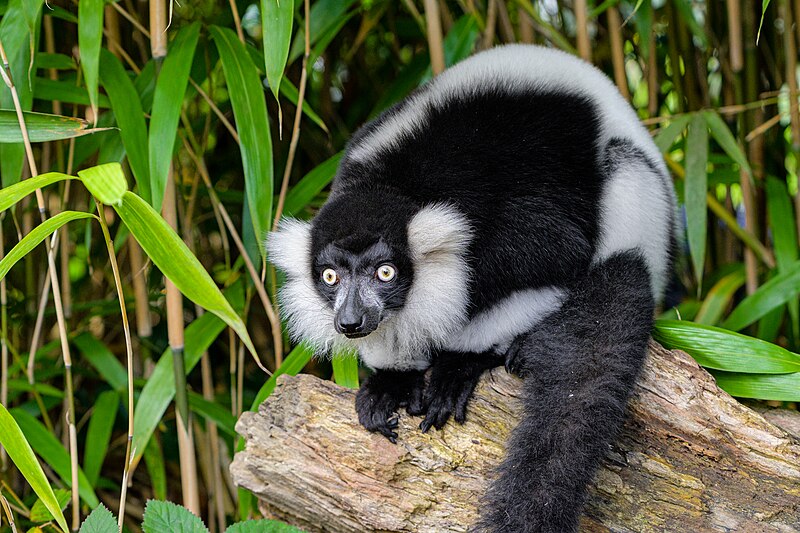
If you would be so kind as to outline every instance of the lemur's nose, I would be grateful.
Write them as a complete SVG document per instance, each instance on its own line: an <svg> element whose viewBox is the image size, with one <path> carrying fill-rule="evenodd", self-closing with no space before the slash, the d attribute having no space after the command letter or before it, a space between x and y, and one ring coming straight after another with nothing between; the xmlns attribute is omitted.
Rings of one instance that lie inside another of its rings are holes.
<svg viewBox="0 0 800 533"><path fill-rule="evenodd" d="M336 321L336 328L341 334L349 335L358 334L364 332L365 327L366 317L362 316L339 316Z"/></svg>

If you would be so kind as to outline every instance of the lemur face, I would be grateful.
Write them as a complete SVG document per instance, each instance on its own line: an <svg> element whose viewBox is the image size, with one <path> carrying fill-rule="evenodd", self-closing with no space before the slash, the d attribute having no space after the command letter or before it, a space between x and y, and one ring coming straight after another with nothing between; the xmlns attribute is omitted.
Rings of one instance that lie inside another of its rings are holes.
<svg viewBox="0 0 800 533"><path fill-rule="evenodd" d="M383 240L348 238L330 243L317 254L312 265L315 288L334 312L333 326L337 332L351 339L364 337L376 330L381 322L403 307L412 281L411 269L407 262Z"/></svg>

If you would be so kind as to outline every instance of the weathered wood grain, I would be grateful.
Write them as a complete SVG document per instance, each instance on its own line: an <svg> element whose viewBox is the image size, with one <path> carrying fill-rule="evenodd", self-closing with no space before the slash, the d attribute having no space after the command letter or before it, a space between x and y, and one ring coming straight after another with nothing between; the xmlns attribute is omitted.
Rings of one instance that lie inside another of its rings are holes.
<svg viewBox="0 0 800 533"><path fill-rule="evenodd" d="M354 392L307 375L281 379L273 395L254 413L245 413L236 427L246 439L246 449L237 455L230 469L236 483L258 494L262 511L312 531L415 531L423 532L466 531L477 515L477 505L493 468L501 459L506 438L518 417L519 380L497 368L480 383L465 426L449 423L443 431L422 434L417 428L420 418L401 415L398 445L361 429L354 413ZM771 422L717 388L712 377L683 352L669 351L651 342L650 355L629 410L628 421L596 477L582 523L582 531L648 532L663 531L699 532L712 531L775 532L800 531L800 416L791 410L765 414Z"/></svg>

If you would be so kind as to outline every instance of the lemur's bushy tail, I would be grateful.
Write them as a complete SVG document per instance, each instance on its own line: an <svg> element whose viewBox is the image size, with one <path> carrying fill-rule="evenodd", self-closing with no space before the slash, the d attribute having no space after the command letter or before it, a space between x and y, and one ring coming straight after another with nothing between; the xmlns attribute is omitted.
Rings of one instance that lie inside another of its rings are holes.
<svg viewBox="0 0 800 533"><path fill-rule="evenodd" d="M509 365L524 376L524 417L509 440L507 455L484 501L478 530L495 533L545 532L564 533L576 530L589 482L622 423L627 401L646 354L654 307L647 267L637 252L626 252L615 255L593 267L585 279L572 290L562 308L517 341L510 352Z"/></svg>

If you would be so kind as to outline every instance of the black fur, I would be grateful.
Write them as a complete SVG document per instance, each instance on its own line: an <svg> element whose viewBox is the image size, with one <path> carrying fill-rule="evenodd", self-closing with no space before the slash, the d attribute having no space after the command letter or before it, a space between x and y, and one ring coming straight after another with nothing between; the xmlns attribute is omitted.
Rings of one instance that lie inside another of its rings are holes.
<svg viewBox="0 0 800 533"><path fill-rule="evenodd" d="M380 370L367 378L362 384L356 396L356 409L360 423L369 431L380 433L396 444L397 435L396 429L398 425L397 412L399 407L407 407L409 413L417 415L424 413L424 371L402 371Z"/></svg>
<svg viewBox="0 0 800 533"><path fill-rule="evenodd" d="M654 304L650 291L648 271L642 259L632 251L614 256L592 268L588 275L578 283L561 309L516 341L507 354L507 367L524 376L524 417L509 441L507 455L485 499L478 531L502 533L544 532L561 533L576 531L588 484L623 421L627 401L646 354Z"/></svg>

